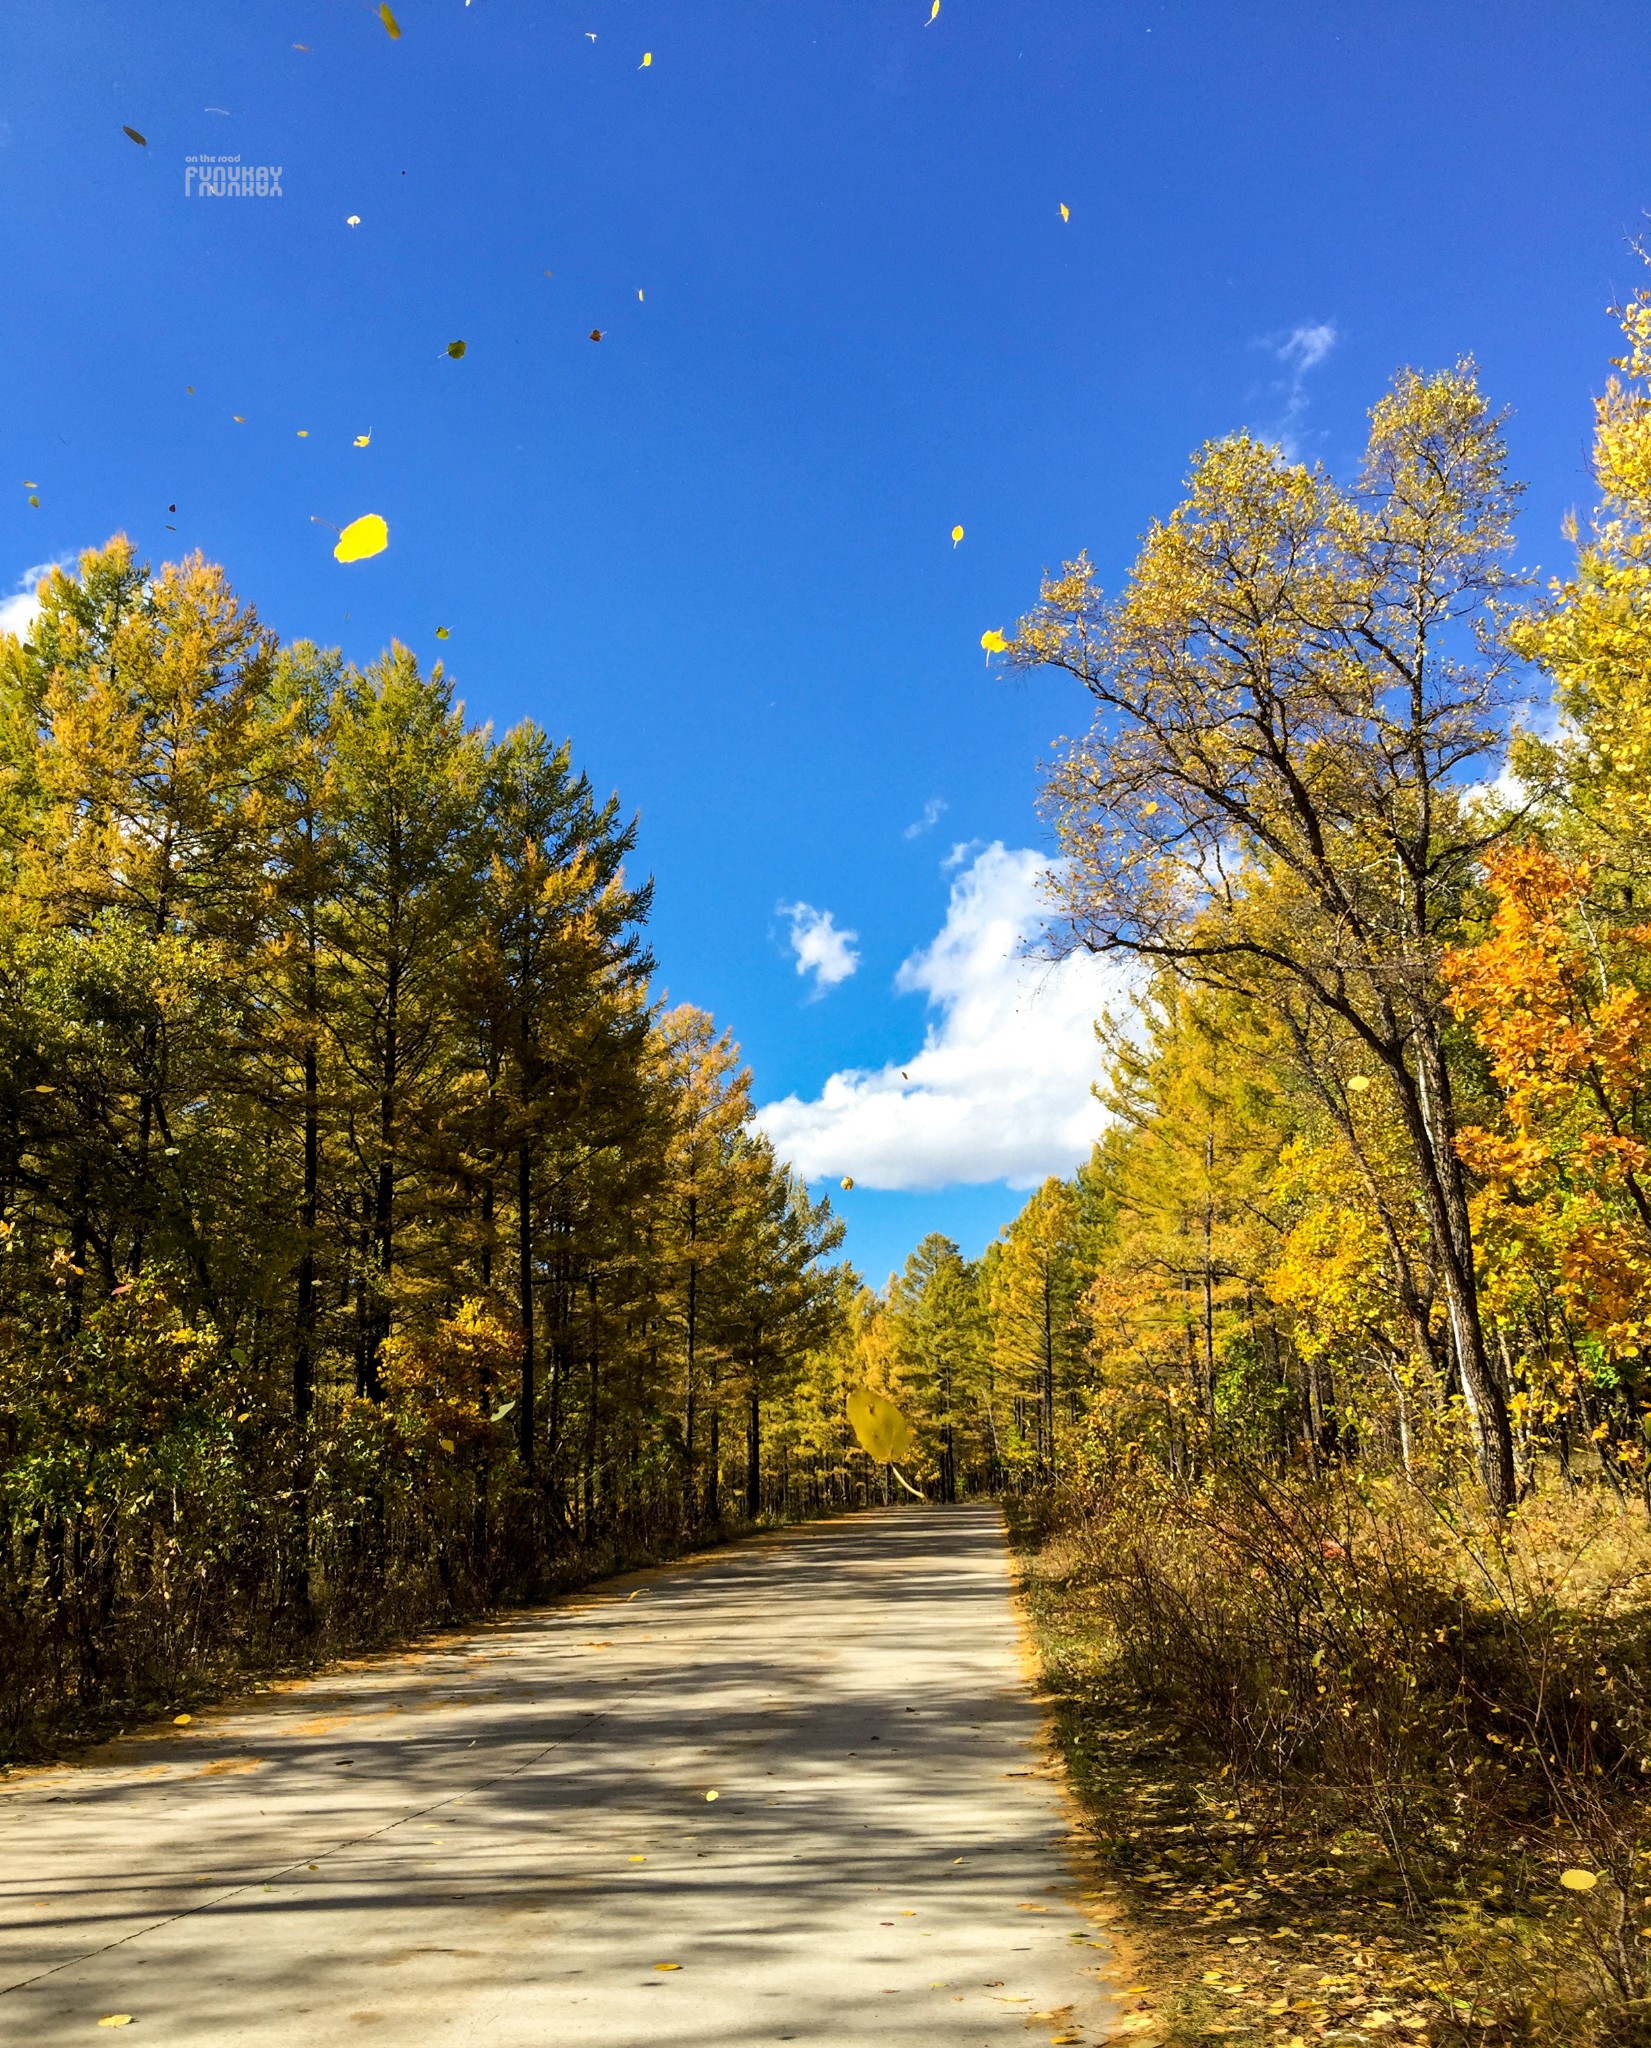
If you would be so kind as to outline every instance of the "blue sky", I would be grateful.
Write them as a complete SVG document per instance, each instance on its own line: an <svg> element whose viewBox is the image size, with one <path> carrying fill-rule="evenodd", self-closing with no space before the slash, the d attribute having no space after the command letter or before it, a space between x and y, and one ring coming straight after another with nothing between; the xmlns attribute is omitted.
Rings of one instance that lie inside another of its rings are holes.
<svg viewBox="0 0 1651 2048"><path fill-rule="evenodd" d="M1204 437L1249 424L1345 467L1390 370L1473 353L1511 420L1528 560L1556 565L1563 508L1587 501L1588 402L1612 350L1607 305L1641 279L1630 244L1651 201L1651 11L1638 4L1372 0L942 0L783 0L398 0L399 42L366 0L72 0L7 9L0 27L1 595L31 567L125 530L152 559L200 546L279 629L371 656L393 635L449 664L475 716L538 719L640 814L663 985L733 1028L798 1155L830 1180L851 1172L849 1253L878 1280L924 1229L947 1229L973 1251L1020 1202L1007 1180L1067 1164L1085 1123L1086 1016L1111 985L1087 966L1053 982L1006 961L1032 913L1038 757L1084 714L1071 689L990 676L977 643L1033 599L1040 569L1087 546L1114 581ZM189 157L281 166L280 198L186 197ZM390 522L388 553L344 569L325 529L372 510Z"/></svg>

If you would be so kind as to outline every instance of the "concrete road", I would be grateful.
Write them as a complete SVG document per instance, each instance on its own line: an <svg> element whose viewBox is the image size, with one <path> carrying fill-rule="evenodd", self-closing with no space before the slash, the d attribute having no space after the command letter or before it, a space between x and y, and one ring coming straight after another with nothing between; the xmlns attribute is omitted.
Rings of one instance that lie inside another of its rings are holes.
<svg viewBox="0 0 1651 2048"><path fill-rule="evenodd" d="M972 1507L875 1512L761 1538L405 1654L357 1662L100 1751L79 1765L13 1776L0 1792L0 2042L31 2048L118 2038L159 2048L316 2048L377 2039L400 2048L758 2048L777 2042L931 2048L1103 2038L1115 2016L1102 1937L1081 1914L1061 1788L1042 1749L997 1511ZM132 2015L130 2032L92 2034L114 2014Z"/></svg>

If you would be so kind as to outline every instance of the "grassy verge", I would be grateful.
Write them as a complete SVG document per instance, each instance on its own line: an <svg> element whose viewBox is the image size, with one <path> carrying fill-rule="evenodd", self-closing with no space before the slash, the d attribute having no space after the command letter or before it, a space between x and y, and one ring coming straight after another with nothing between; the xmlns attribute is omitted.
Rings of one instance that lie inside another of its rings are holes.
<svg viewBox="0 0 1651 2048"><path fill-rule="evenodd" d="M1651 2002L1639 1995L1651 1912L1651 1812L1614 1783L1607 1803L1587 1765L1548 1751L1544 1778L1508 1762L1523 1719L1515 1686L1504 1704L1459 1681L1450 1716L1413 1684L1410 1726L1369 1676L1353 1701L1316 1682L1310 1689L1330 1728L1304 1735L1306 1704L1276 1706L1271 1752L1255 1741L1249 1695L1281 1689L1249 1592L1254 1566L1222 1594L1242 1607L1255 1672L1239 1670L1232 1636L1211 1627L1208 1594L1191 1583L1187 1530L1146 1534L1120 1501L1100 1528L1091 1513L1023 1507L1012 1516L1028 1614L1073 1788L1086 1814L1100 1896L1115 1922L1132 1991L1121 2040L1149 2048L1316 2048L1319 2043L1437 2044L1445 2048L1641 2048L1651 2040ZM1154 1613L1147 1572L1176 1574L1184 1604ZM1581 1725L1595 1743L1632 1733L1638 1710L1618 1697L1618 1729L1601 1732L1601 1710ZM1563 1634L1563 1617L1549 1611L1525 1619ZM1554 1696L1576 1690L1551 1663ZM1463 1755L1465 1724L1482 1753ZM1558 1745L1550 1723L1523 1718ZM1620 1626L1608 1654L1622 1662ZM1596 1839L1577 1823L1595 1814Z"/></svg>

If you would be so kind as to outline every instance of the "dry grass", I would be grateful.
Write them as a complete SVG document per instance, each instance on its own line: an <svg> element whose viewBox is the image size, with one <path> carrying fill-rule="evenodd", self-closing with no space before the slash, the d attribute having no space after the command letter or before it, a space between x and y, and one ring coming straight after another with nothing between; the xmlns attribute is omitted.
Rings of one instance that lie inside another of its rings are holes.
<svg viewBox="0 0 1651 2048"><path fill-rule="evenodd" d="M1071 1770L1148 1996L1137 2001L1132 2038L1159 2043L1429 2042L1450 2048L1622 2048L1651 2042L1651 1666L1644 1590L1651 1581L1651 1528L1597 1495L1541 1497L1504 1528L1461 1499L1341 1473L1316 1487L1249 1473L1186 1497L1136 1473L1021 1519L1028 1599ZM1586 1892L1561 1883L1565 1870L1594 1878Z"/></svg>

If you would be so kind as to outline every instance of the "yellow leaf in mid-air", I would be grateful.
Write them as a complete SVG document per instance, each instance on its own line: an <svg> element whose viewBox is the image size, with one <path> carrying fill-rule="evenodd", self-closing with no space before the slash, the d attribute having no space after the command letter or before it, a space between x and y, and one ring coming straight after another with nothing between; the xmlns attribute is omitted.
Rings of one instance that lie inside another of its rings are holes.
<svg viewBox="0 0 1651 2048"><path fill-rule="evenodd" d="M296 438L309 438L308 430L296 430Z"/></svg>
<svg viewBox="0 0 1651 2048"><path fill-rule="evenodd" d="M645 52L639 68L651 68L652 60L651 52Z"/></svg>
<svg viewBox="0 0 1651 2048"><path fill-rule="evenodd" d="M379 15L387 32L392 39L401 39L401 30L386 0L380 0Z"/></svg>
<svg viewBox="0 0 1651 2048"><path fill-rule="evenodd" d="M370 428L366 433L355 437L352 445L359 448L364 448L370 445L371 437Z"/></svg>
<svg viewBox="0 0 1651 2048"><path fill-rule="evenodd" d="M450 636L449 629L445 626L438 626L435 630L435 637L439 640L447 640Z"/></svg>
<svg viewBox="0 0 1651 2048"><path fill-rule="evenodd" d="M449 343L446 348L446 352L449 357L456 360L464 358L468 345L461 339Z"/></svg>
<svg viewBox="0 0 1651 2048"><path fill-rule="evenodd" d="M97 2023L100 2027L126 2026L133 2023L133 2014L117 2013L101 2017Z"/></svg>
<svg viewBox="0 0 1651 2048"><path fill-rule="evenodd" d="M1069 222L1070 218L1070 211L1068 206L1064 202L1060 204L1059 210L1063 222Z"/></svg>
<svg viewBox="0 0 1651 2048"><path fill-rule="evenodd" d="M672 1962L673 1963L655 1963L654 1968L660 1971L675 1971L681 1968L680 1964Z"/></svg>
<svg viewBox="0 0 1651 2048"><path fill-rule="evenodd" d="M39 509L39 500L38 496L31 493L28 499L28 503L32 508Z"/></svg>
<svg viewBox="0 0 1651 2048"><path fill-rule="evenodd" d="M360 216L354 215L347 217L346 224L353 228L358 227L361 223Z"/></svg>
<svg viewBox="0 0 1651 2048"><path fill-rule="evenodd" d="M965 529L960 524L954 526L951 532L951 538L954 549L964 537Z"/></svg>
<svg viewBox="0 0 1651 2048"><path fill-rule="evenodd" d="M1142 816L1151 816L1156 814L1161 806L1155 801L1150 801L1142 807Z"/></svg>
<svg viewBox="0 0 1651 2048"><path fill-rule="evenodd" d="M850 1395L846 1404L849 1421L861 1446L870 1457L885 1462L908 1455L912 1447L910 1427L903 1413L892 1403L863 1387Z"/></svg>
<svg viewBox="0 0 1651 2048"><path fill-rule="evenodd" d="M445 1453L450 1454L454 1453L456 1446L454 1440L447 1438L438 1439L440 1449Z"/></svg>
<svg viewBox="0 0 1651 2048"><path fill-rule="evenodd" d="M646 1861L645 1855L630 1855L627 1860L636 1863L641 1863Z"/></svg>
<svg viewBox="0 0 1651 2048"><path fill-rule="evenodd" d="M980 641L982 648L989 653L1002 653L1008 650L1009 642L998 629L990 629L982 634Z"/></svg>
<svg viewBox="0 0 1651 2048"><path fill-rule="evenodd" d="M598 329L594 329L590 332L589 339L594 342L598 342L604 338L603 330Z"/></svg>
<svg viewBox="0 0 1651 2048"><path fill-rule="evenodd" d="M843 1176L840 1182L840 1187L845 1191L851 1191L855 1184L854 1180L852 1176Z"/></svg>
<svg viewBox="0 0 1651 2048"><path fill-rule="evenodd" d="M639 288L637 294L639 302L644 302L644 294L643 290Z"/></svg>
<svg viewBox="0 0 1651 2048"><path fill-rule="evenodd" d="M388 526L379 514L367 514L349 523L342 531L334 551L336 559L347 564L379 554L388 546Z"/></svg>
<svg viewBox="0 0 1651 2048"><path fill-rule="evenodd" d="M1354 1074L1348 1077L1346 1085L1350 1092L1362 1092L1368 1089L1370 1085L1370 1080L1368 1076L1361 1074Z"/></svg>
<svg viewBox="0 0 1651 2048"><path fill-rule="evenodd" d="M190 1724L193 1718L191 1714L186 1712L178 1714L174 1718L174 1725L182 1726Z"/></svg>
<svg viewBox="0 0 1651 2048"><path fill-rule="evenodd" d="M1586 1892L1594 1889L1598 1881L1596 1873L1582 1868L1570 1868L1561 1873L1559 1882L1564 1888L1579 1892Z"/></svg>
<svg viewBox="0 0 1651 2048"><path fill-rule="evenodd" d="M938 18L940 12L941 0L932 0L931 12L928 18L928 23L931 24Z"/></svg>

